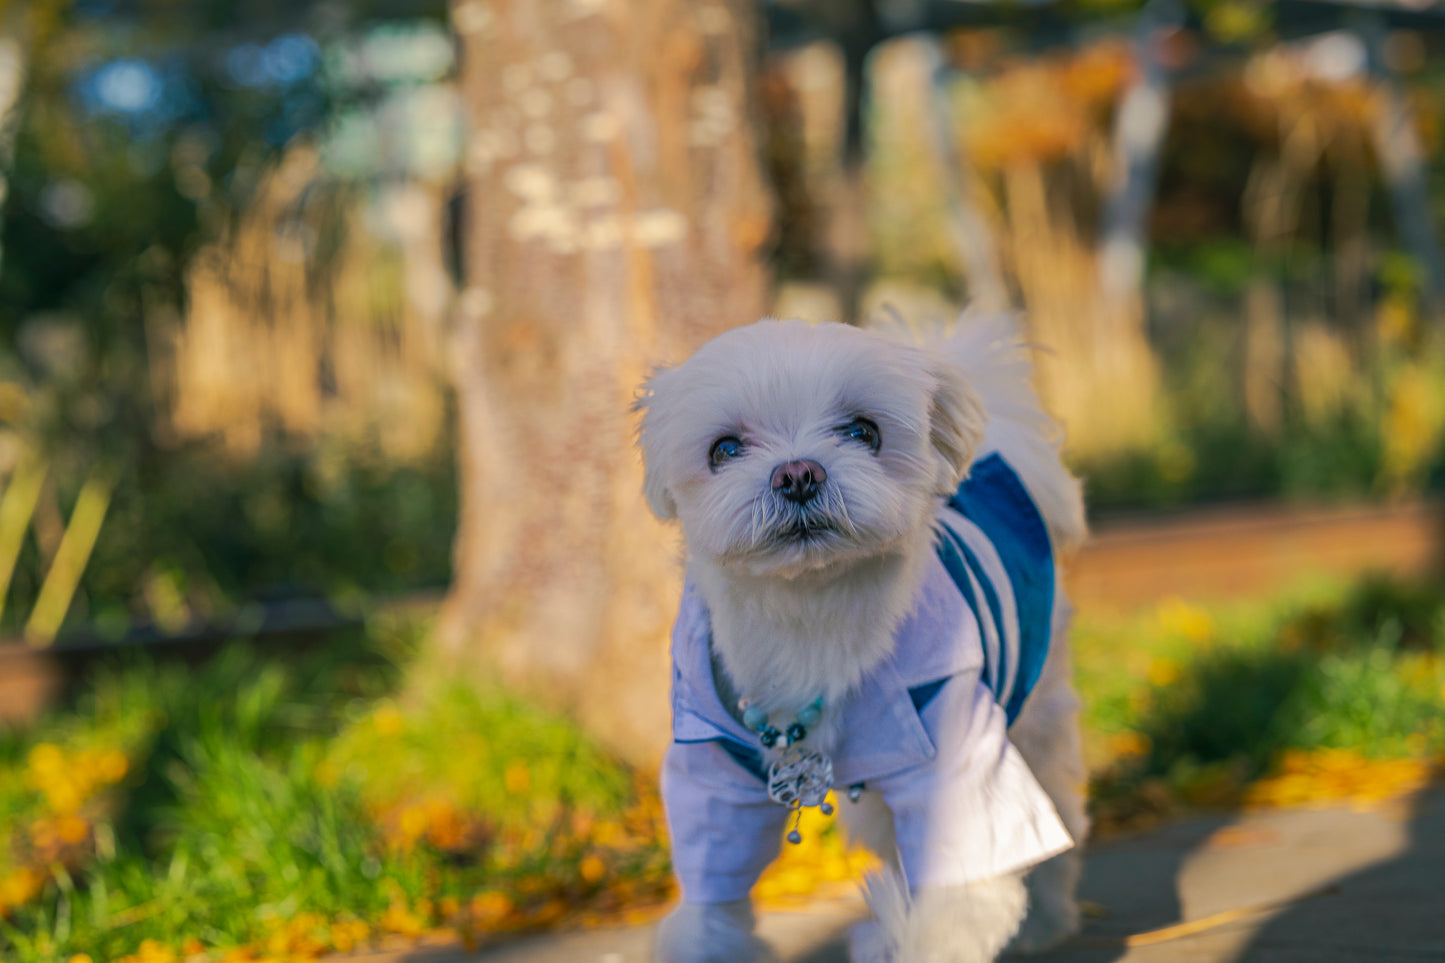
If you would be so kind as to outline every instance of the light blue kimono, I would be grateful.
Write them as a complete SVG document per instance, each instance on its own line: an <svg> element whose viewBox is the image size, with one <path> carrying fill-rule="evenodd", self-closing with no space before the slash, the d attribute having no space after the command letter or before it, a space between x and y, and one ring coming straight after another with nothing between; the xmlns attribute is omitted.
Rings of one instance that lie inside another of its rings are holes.
<svg viewBox="0 0 1445 963"><path fill-rule="evenodd" d="M997 454L977 462L944 514L936 558L930 559L915 606L896 632L894 649L841 706L842 732L831 753L835 785L879 792L894 815L899 855L911 887L963 884L1026 868L1073 845L1048 798L1007 738L1006 731L1041 672L1053 626L1054 562L1042 518L1013 471ZM699 592L687 583L673 632L673 742L663 766L662 787L671 836L674 867L688 902L723 902L743 898L778 851L788 810L769 799L758 739L728 713L716 691L711 672L709 615Z"/></svg>

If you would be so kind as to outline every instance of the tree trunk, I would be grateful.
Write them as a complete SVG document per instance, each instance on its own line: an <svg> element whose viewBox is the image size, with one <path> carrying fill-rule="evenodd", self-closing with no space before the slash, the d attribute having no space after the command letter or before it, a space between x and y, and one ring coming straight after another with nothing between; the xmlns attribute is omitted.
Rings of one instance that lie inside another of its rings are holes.
<svg viewBox="0 0 1445 963"><path fill-rule="evenodd" d="M680 587L678 538L651 519L643 500L631 400L651 364L679 360L701 341L731 326L758 318L768 281L758 255L771 230L770 211L750 124L748 80L756 45L754 8L744 0L459 0L452 10L463 53L460 86L471 120L468 148L464 275L451 348L459 405L461 509L453 587L439 620L436 640L453 665L472 665L570 711L610 745L641 761L659 754L668 741L666 637Z"/></svg>
<svg viewBox="0 0 1445 963"><path fill-rule="evenodd" d="M9 192L8 172L12 164L15 132L19 122L18 108L26 73L26 48L22 41L24 32L16 22L19 18L14 10L0 10L0 213ZM0 249L0 258L4 250Z"/></svg>

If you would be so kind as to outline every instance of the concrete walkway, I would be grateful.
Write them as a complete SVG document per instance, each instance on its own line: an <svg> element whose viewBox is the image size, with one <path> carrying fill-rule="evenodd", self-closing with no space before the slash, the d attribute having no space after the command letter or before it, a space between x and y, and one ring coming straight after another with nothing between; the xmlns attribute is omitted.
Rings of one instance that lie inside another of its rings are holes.
<svg viewBox="0 0 1445 963"><path fill-rule="evenodd" d="M1082 893L1091 914L1083 933L1064 947L1030 959L1043 963L1155 963L1237 961L1256 963L1411 963L1445 960L1445 789L1440 788L1357 812L1347 807L1270 811L1192 821L1094 846L1087 855ZM649 961L650 927L545 935L475 955L444 948L353 958L358 963L640 963ZM807 913L775 913L764 916L761 928L789 963L846 963L842 934L863 911L860 901L818 905Z"/></svg>

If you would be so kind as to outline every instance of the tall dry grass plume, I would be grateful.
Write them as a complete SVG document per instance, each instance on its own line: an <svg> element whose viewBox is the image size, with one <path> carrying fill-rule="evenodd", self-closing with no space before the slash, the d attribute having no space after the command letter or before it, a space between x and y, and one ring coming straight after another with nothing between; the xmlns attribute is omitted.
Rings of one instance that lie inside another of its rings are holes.
<svg viewBox="0 0 1445 963"><path fill-rule="evenodd" d="M994 224L1002 262L1029 320L1031 334L1042 348L1036 359L1042 395L1065 425L1071 449L1081 456L1096 456L1147 445L1158 432L1157 363L1147 337L1142 300L1137 290L1111 297L1103 288L1099 220L1116 167L1108 120L1133 67L1128 49L1120 43L1103 43L1075 55L1009 63L983 86L959 91L960 131L975 164L975 189Z"/></svg>
<svg viewBox="0 0 1445 963"><path fill-rule="evenodd" d="M325 435L376 447L387 459L414 460L435 449L447 429L446 371L441 367L443 322L451 300L451 284L443 266L440 192L414 183L382 189L373 200L323 182L317 152L309 146L292 149L260 186L253 201L228 236L199 253L187 279L188 309L174 322L154 321L153 373L168 401L169 427L181 438L217 437L238 457L253 454L270 434L310 439Z"/></svg>
<svg viewBox="0 0 1445 963"><path fill-rule="evenodd" d="M1137 294L1108 298L1101 284L1099 230L1100 211L1115 171L1108 120L1132 68L1128 48L1118 43L1098 44L1080 53L1035 59L1000 60L992 49L971 49L967 37L953 54L977 61L948 86L948 103L959 156L967 160L964 183L971 203L987 221L1012 300L1024 309L1037 352L1038 385L1050 409L1065 422L1071 451L1089 457L1148 444L1157 434L1157 363L1146 336L1142 303ZM937 218L944 182L925 142L926 60L905 41L880 52L875 67L878 106L874 138L877 167L872 194L879 269L885 273L960 274L964 267Z"/></svg>

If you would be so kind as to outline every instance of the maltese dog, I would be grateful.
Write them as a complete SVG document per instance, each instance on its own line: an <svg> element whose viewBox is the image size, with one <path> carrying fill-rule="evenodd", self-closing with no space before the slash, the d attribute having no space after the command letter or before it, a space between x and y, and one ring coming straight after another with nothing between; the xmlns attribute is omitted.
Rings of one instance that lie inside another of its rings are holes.
<svg viewBox="0 0 1445 963"><path fill-rule="evenodd" d="M1012 318L965 316L954 329L919 338L906 330L769 320L727 331L679 366L654 373L639 398L646 497L658 517L680 521L687 548L685 587L673 636L673 739L663 766L662 789L683 902L660 926L656 954L663 963L732 963L773 958L755 932L749 890L787 838L799 842L798 813L803 807L837 808L852 836L878 852L885 866L866 886L872 917L853 928L849 946L854 963L971 963L992 960L1007 947L1030 951L1055 944L1078 929L1076 840L1086 831L1081 754L1066 642L1067 605L1058 587L1056 559L1084 538L1081 487L1059 460L1057 431L1033 393L1029 360Z"/></svg>

